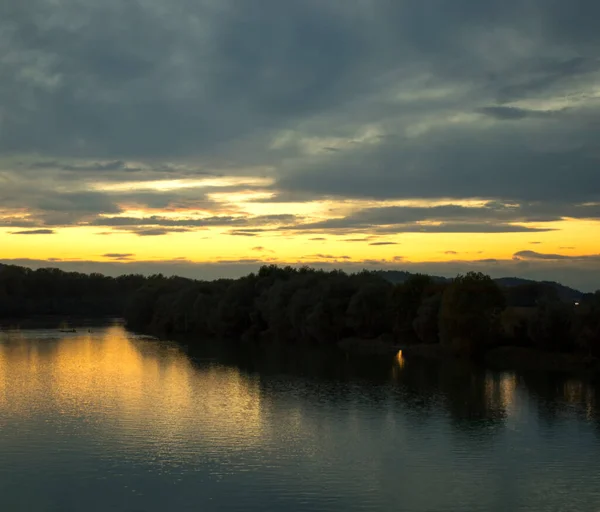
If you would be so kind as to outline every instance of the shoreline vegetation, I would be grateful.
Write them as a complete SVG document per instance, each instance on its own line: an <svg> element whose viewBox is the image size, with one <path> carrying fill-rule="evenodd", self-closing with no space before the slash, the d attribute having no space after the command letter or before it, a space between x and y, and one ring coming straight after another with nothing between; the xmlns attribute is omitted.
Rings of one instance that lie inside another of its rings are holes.
<svg viewBox="0 0 600 512"><path fill-rule="evenodd" d="M207 339L225 339L240 343L336 346L343 350L363 354L396 354L400 349L406 357L455 358L475 360L500 369L544 369L556 371L600 373L600 292L582 294L557 284L513 279L494 280L484 274L473 272L447 279L418 274L363 271L355 274L333 271L265 265L259 271L240 278L200 281L177 277L128 275L115 278L94 274L89 275L50 269L33 270L21 267L0 265L0 325L8 326L8 319L46 318L123 317L130 329L161 336L184 338L189 345L200 344Z"/></svg>

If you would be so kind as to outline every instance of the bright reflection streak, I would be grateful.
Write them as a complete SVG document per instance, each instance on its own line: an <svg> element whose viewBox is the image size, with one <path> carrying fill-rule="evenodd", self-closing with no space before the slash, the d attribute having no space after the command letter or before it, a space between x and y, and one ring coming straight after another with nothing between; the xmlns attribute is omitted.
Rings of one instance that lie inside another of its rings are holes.
<svg viewBox="0 0 600 512"><path fill-rule="evenodd" d="M405 360L403 356L402 350L399 350L396 356L396 359L401 369L405 364Z"/></svg>
<svg viewBox="0 0 600 512"><path fill-rule="evenodd" d="M116 436L122 431L143 433L144 437L154 440L156 446L174 443L178 445L189 439L201 437L203 443L242 450L260 441L263 430L262 405L257 380L244 376L236 369L214 366L198 371L187 356L175 347L150 341L132 339L121 327L114 327L97 334L60 337L46 331L48 338L28 337L26 331L0 343L0 417L29 418L47 409L64 415L86 417L92 422L98 419L110 424Z"/></svg>
<svg viewBox="0 0 600 512"><path fill-rule="evenodd" d="M506 410L509 414L513 412L517 386L517 378L515 374L503 374L499 376L494 374L490 374L486 377L485 384L485 389L486 399L490 408Z"/></svg>

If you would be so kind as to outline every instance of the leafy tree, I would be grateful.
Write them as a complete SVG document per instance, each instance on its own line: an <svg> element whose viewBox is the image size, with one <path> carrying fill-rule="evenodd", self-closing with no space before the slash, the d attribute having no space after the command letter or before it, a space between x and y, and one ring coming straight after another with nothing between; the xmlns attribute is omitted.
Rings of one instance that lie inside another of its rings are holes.
<svg viewBox="0 0 600 512"><path fill-rule="evenodd" d="M438 292L423 299L418 308L415 319L413 321L412 327L419 341L430 344L439 343L439 316L442 300L442 292Z"/></svg>
<svg viewBox="0 0 600 512"><path fill-rule="evenodd" d="M415 274L402 283L395 285L392 293L391 302L391 313L393 320L393 330L396 337L402 339L410 339L416 336L414 327L414 323L427 292L432 290L433 286L433 281L431 277L423 274Z"/></svg>
<svg viewBox="0 0 600 512"><path fill-rule="evenodd" d="M570 336L574 323L574 316L573 305L563 303L557 300L545 300L537 306L536 311L529 325L528 330L529 337L537 347L548 351L571 351L574 347Z"/></svg>
<svg viewBox="0 0 600 512"><path fill-rule="evenodd" d="M600 357L600 289L593 294L589 294L584 297L579 305L575 308L575 312L573 326L574 328L572 334L578 347L593 356Z"/></svg>
<svg viewBox="0 0 600 512"><path fill-rule="evenodd" d="M357 336L368 338L374 338L386 333L390 332L391 322L389 304L389 297L392 286L388 283L382 282L372 282L361 286L353 295L350 301L346 312L347 324L354 332Z"/></svg>
<svg viewBox="0 0 600 512"><path fill-rule="evenodd" d="M472 355L484 349L486 343L496 340L500 332L499 315L505 305L504 295L496 283L488 276L478 272L470 272L465 275L458 275L444 292L440 312L440 339L443 344L461 353Z"/></svg>
<svg viewBox="0 0 600 512"><path fill-rule="evenodd" d="M547 300L558 300L558 291L547 283L543 283L531 282L508 287L504 290L506 298L506 302L507 306L516 307L535 307L540 301Z"/></svg>

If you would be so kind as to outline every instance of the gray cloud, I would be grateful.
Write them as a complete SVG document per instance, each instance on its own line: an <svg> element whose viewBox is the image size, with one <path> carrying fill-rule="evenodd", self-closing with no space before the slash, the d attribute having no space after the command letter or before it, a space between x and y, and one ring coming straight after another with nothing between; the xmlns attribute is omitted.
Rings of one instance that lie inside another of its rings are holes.
<svg viewBox="0 0 600 512"><path fill-rule="evenodd" d="M536 228L510 224L496 223L443 223L438 225L400 225L387 228L376 228L376 232L381 233L400 233L409 232L432 233L509 233L532 232L539 232L552 231L552 228Z"/></svg>
<svg viewBox="0 0 600 512"><path fill-rule="evenodd" d="M99 235L108 236L122 234L133 234L144 237L151 236L160 236L167 235L171 233L182 233L191 231L187 228L177 227L135 227L116 227L111 231L99 232L95 234Z"/></svg>
<svg viewBox="0 0 600 512"><path fill-rule="evenodd" d="M416 140L404 137L372 147L352 150L338 158L322 158L290 170L279 179L278 187L312 191L316 196L331 194L346 196L386 199L403 198L437 198L441 197L464 198L480 197L524 201L561 201L580 202L600 200L600 177L596 170L598 163L595 146L591 139L598 134L599 114L597 120L576 128L567 123L554 132L518 130L484 130L475 123L473 127L457 126L432 129L430 134Z"/></svg>
<svg viewBox="0 0 600 512"><path fill-rule="evenodd" d="M16 235L50 235L55 233L54 230L50 229L37 229L33 230L25 230L21 231L11 232L11 234Z"/></svg>
<svg viewBox="0 0 600 512"><path fill-rule="evenodd" d="M107 253L102 255L102 257L111 259L124 261L127 260L131 260L135 255L136 254L128 253Z"/></svg>
<svg viewBox="0 0 600 512"><path fill-rule="evenodd" d="M336 255L317 253L318 254L307 255L302 257L301 259L320 260L324 259L327 260L347 260L351 259L351 257L347 255Z"/></svg>
<svg viewBox="0 0 600 512"><path fill-rule="evenodd" d="M142 217L103 217L97 218L90 223L90 225L97 226L109 226L113 227L136 226L154 226L173 227L177 226L188 227L240 226L246 226L265 225L273 223L284 224L291 223L297 218L292 215L265 215L252 217L215 216L203 218L191 218L175 219L158 216Z"/></svg>
<svg viewBox="0 0 600 512"><path fill-rule="evenodd" d="M369 243L369 245L373 246L377 246L394 245L398 245L398 243L396 242L387 242L383 241L381 242L373 242Z"/></svg>
<svg viewBox="0 0 600 512"><path fill-rule="evenodd" d="M59 214L76 219L89 214L115 214L121 211L117 204L105 193L89 191L63 192L55 190L43 180L39 180L39 188L35 188L35 183L9 183L0 190L0 198L3 208L23 209L25 206L35 213L48 214Z"/></svg>
<svg viewBox="0 0 600 512"><path fill-rule="evenodd" d="M539 118L552 117L556 117L561 112L541 111L505 106L490 106L478 109L480 113L484 114L496 119L503 120L518 120L535 117Z"/></svg>
<svg viewBox="0 0 600 512"><path fill-rule="evenodd" d="M254 258L244 258L240 259L222 259L217 261L217 264L253 264L261 262L261 260Z"/></svg>
<svg viewBox="0 0 600 512"><path fill-rule="evenodd" d="M507 209L487 208L471 208L450 204L441 206L427 207L407 207L397 206L370 208L360 210L343 218L336 218L310 224L300 225L299 228L306 229L327 229L334 228L367 227L382 225L404 225L417 222L442 220L451 221L496 220L504 220L502 217L510 221L523 221L523 217Z"/></svg>
<svg viewBox="0 0 600 512"><path fill-rule="evenodd" d="M50 0L32 0L3 14L3 29L10 51L5 59L6 72L2 103L9 106L0 150L113 157L117 163L122 156L213 155L234 143L243 147L276 129L351 107L354 115L360 114L371 99L409 76L427 76L424 86L469 86L471 94L501 102L547 93L577 79L581 81L598 69L592 59L598 38L589 25L600 14L593 0L582 0L568 7L535 0L525 6L517 0L479 4L474 0L438 1L430 10L413 3L392 4L382 0L371 1L368 6L358 0L324 4L320 2L261 0L259 8L230 0L173 0L167 10L164 3L124 4L116 0L99 3L83 0L53 16ZM387 107L380 98L369 107L377 113ZM431 101L438 107L439 95ZM340 149L326 143L325 148Z"/></svg>
<svg viewBox="0 0 600 512"><path fill-rule="evenodd" d="M371 224L365 223L354 224L351 219L331 220L310 224L299 224L292 229L301 232L326 231L338 235L361 232L385 235L407 233L507 233L552 231L552 228L536 227L530 227L514 224L487 222L480 222L444 223L436 224L400 223L388 225ZM361 242L366 241L361 239L347 239L344 241L355 242Z"/></svg>
<svg viewBox="0 0 600 512"><path fill-rule="evenodd" d="M127 171L132 172L142 170L137 167L128 167L124 161L120 160L105 162L96 162L76 165L63 163L57 160L52 160L50 161L39 161L29 164L30 169L58 169L68 171Z"/></svg>
<svg viewBox="0 0 600 512"><path fill-rule="evenodd" d="M273 198L262 202L301 202L316 198L368 198L491 199L496 202L475 210L450 205L432 208L372 209L322 223L302 224L297 229L332 233L471 232L489 233L543 231L518 224L551 222L565 217L600 220L600 179L597 141L600 130L600 106L595 95L600 75L600 33L597 29L600 5L593 0L568 2L522 1L435 0L431 3L374 1L259 0L258 5L232 0L182 0L139 2L76 0L57 7L52 0L7 1L0 17L0 95L0 204L9 212L0 219L0 225L23 228L84 225L124 228L143 236L220 225L236 228L231 234L250 233L251 225L290 227L303 219L239 219L199 191L99 192L93 188L99 180L114 182L248 174L274 177ZM123 224L115 216L126 206L173 210L202 208L215 214L207 219L183 219L176 225L161 217Z"/></svg>
<svg viewBox="0 0 600 512"><path fill-rule="evenodd" d="M259 236L260 232L253 231L233 230L228 232L228 234L232 236L253 237Z"/></svg>
<svg viewBox="0 0 600 512"><path fill-rule="evenodd" d="M491 201L481 207L469 207L453 204L428 207L389 206L363 209L342 218L334 218L319 222L296 225L299 230L374 230L381 233L412 232L512 232L543 231L548 230L542 226L538 227L524 226L515 223L541 223L561 220L562 218L600 219L600 208L597 204L577 205L565 203L525 203L517 205ZM421 223L430 221L442 223L438 225ZM365 241L357 238L345 241Z"/></svg>
<svg viewBox="0 0 600 512"><path fill-rule="evenodd" d="M49 160L40 160L35 157L24 159L18 159L10 165L9 169L18 171L19 175L34 178L38 177L42 172L44 176L52 176L57 180L63 180L76 179L84 181L91 180L101 180L107 182L120 181L124 180L141 183L148 181L164 179L170 180L196 178L196 179L222 177L223 174L196 164L161 162L146 160L142 162L121 160L112 160L76 159L68 158ZM179 191L180 194L187 191Z"/></svg>
<svg viewBox="0 0 600 512"><path fill-rule="evenodd" d="M513 256L518 259L541 260L550 260L552 261L559 260L582 261L580 260L596 261L600 264L600 254L596 255L583 255L573 256L557 254L547 253L541 253L533 251L525 250L516 252Z"/></svg>
<svg viewBox="0 0 600 512"><path fill-rule="evenodd" d="M189 229L181 228L152 228L148 229L137 229L128 231L139 236L145 237L150 236L161 236L166 235L170 233L176 233L187 232Z"/></svg>
<svg viewBox="0 0 600 512"><path fill-rule="evenodd" d="M563 260L570 259L569 257L557 254L548 254L527 250L522 250L524 251L519 251L514 254L514 258L532 259L549 260Z"/></svg>

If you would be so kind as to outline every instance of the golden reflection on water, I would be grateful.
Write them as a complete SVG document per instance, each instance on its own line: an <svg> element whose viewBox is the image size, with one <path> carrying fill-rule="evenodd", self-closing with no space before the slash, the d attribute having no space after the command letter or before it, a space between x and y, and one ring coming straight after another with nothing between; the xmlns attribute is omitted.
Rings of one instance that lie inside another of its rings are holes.
<svg viewBox="0 0 600 512"><path fill-rule="evenodd" d="M244 376L236 369L219 366L194 367L190 359L176 347L133 338L123 328L115 326L93 334L40 338L24 335L15 335L0 343L0 416L10 415L25 418L47 408L62 415L96 417L112 421L114 428L143 428L147 436L164 439L201 435L206 442L217 441L221 444L248 446L259 439L262 431L261 404L258 380Z"/></svg>
<svg viewBox="0 0 600 512"><path fill-rule="evenodd" d="M485 394L488 407L495 409L504 409L508 413L513 412L515 399L517 388L517 378L515 374L508 373L499 375L488 373L485 380Z"/></svg>
<svg viewBox="0 0 600 512"><path fill-rule="evenodd" d="M404 367L405 363L405 361L403 355L402 350L399 350L396 356L396 359L399 367L402 368Z"/></svg>

